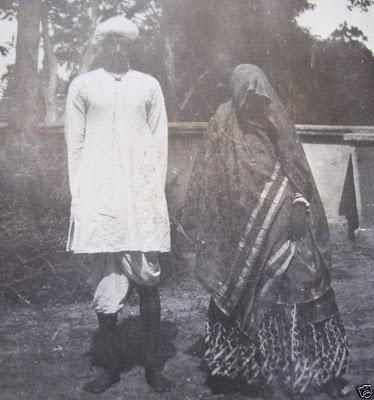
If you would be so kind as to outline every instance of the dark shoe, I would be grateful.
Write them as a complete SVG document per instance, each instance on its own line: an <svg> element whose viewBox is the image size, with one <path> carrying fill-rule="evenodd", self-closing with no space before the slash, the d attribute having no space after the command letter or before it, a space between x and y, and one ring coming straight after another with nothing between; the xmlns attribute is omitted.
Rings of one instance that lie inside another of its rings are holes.
<svg viewBox="0 0 374 400"><path fill-rule="evenodd" d="M104 370L104 372L91 381L86 383L83 387L83 390L89 393L95 394L99 394L102 393L108 389L114 384L120 381L120 374L110 374Z"/></svg>
<svg viewBox="0 0 374 400"><path fill-rule="evenodd" d="M162 366L160 365L159 352L160 322L160 299L158 289L157 287L139 287L138 289L140 297L140 315L143 329L144 343L144 361L146 382L152 387L155 392L160 393L167 392L174 388L175 384L163 376L162 372Z"/></svg>
<svg viewBox="0 0 374 400"><path fill-rule="evenodd" d="M94 379L83 386L83 390L90 393L98 394L104 392L115 383L117 383L120 379L120 362L118 348L117 317L117 314L97 314L99 325L99 341L98 339L99 347L98 352L100 355L100 364L104 371Z"/></svg>

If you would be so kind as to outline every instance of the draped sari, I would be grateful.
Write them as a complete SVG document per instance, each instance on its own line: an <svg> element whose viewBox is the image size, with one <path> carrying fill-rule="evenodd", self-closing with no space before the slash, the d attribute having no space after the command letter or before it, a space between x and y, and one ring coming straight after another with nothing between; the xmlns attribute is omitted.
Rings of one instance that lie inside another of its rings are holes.
<svg viewBox="0 0 374 400"><path fill-rule="evenodd" d="M279 99L262 71L256 66L245 64L235 68L231 82L232 97L230 101L220 106L211 120L192 172L184 212L183 222L186 229L191 232L196 241L196 275L212 296L217 306L228 318L239 320L242 332L249 336L254 332L265 313L275 304L300 304L300 317L305 323L321 321L338 313L328 271L330 264L329 235L326 216L303 149L296 134L295 129ZM240 128L236 111L244 101L249 89L269 100L268 117L274 127L271 131L254 123L243 133ZM306 238L299 242L291 242L290 237L290 223L295 193L301 193L310 203Z"/></svg>
<svg viewBox="0 0 374 400"><path fill-rule="evenodd" d="M253 65L240 65L233 71L231 83L232 100L220 106L211 120L195 162L189 184L182 222L185 229L194 239L196 255L196 275L211 295L205 340L206 348L204 359L210 377L227 378L236 383L248 385L269 385L276 380L288 391L303 393L311 387L321 387L327 383L341 378L347 370L349 359L349 348L330 282L329 269L331 265L327 221L321 201L302 147L297 137L294 127L281 103L262 71ZM249 90L268 102L267 123L262 124L252 121L243 125L238 123L238 113L247 97ZM305 238L295 241L293 234L294 199L296 194L302 195L310 203Z"/></svg>

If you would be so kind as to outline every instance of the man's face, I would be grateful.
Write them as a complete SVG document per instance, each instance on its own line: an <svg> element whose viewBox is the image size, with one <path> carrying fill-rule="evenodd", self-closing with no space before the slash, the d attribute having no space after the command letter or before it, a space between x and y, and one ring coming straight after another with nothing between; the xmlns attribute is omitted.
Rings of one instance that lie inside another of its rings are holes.
<svg viewBox="0 0 374 400"><path fill-rule="evenodd" d="M129 55L133 45L132 41L122 36L112 34L105 38L102 44L102 50L105 58L108 63L116 66L117 67L123 66L124 68L128 65Z"/></svg>

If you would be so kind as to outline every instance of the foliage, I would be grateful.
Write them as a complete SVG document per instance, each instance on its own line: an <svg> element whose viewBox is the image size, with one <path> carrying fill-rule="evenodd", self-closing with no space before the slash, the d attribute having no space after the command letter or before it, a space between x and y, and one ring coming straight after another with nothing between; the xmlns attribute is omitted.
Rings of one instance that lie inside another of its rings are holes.
<svg viewBox="0 0 374 400"><path fill-rule="evenodd" d="M11 20L15 18L18 4L18 1L12 0L2 0L0 4L0 21L3 20ZM0 56L6 56L9 52L11 48L13 45L13 43L1 43L0 46Z"/></svg>
<svg viewBox="0 0 374 400"><path fill-rule="evenodd" d="M2 0L0 4L0 19L5 19L10 20L14 18L15 17L19 1L17 0Z"/></svg>
<svg viewBox="0 0 374 400"><path fill-rule="evenodd" d="M369 9L374 3L374 1L372 0L349 0L348 9L352 10L351 11L355 8L360 8L362 11L367 12Z"/></svg>
<svg viewBox="0 0 374 400"><path fill-rule="evenodd" d="M118 13L123 13L132 18L140 28L139 49L133 56L133 67L155 75L163 85L169 105L175 106L180 120L208 120L215 108L228 97L228 73L233 66L243 62L254 63L263 68L295 120L305 122L316 121L320 116L326 122L330 122L324 108L322 115L316 108L315 99L319 97L318 88L327 84L327 88L323 91L331 105L335 102L330 97L334 94L321 71L313 67L316 53L320 59L320 43L297 25L296 18L302 12L314 6L307 0L287 0L280 3L268 0L171 0L42 0L47 9L50 29L49 34L58 63L69 79L76 74L89 45L93 24ZM360 42L363 46L367 39L361 31L344 23L332 35L329 41L346 42L345 54L351 52L349 59L358 54L355 48L348 43ZM168 35L172 41L172 59L175 81L170 83L170 71L166 66L165 39ZM15 14L17 1L3 0L0 7L0 18L12 18ZM365 11L373 2L366 0L348 0L349 8L358 7ZM362 80L367 81L373 74L367 71ZM96 3L96 14L92 11ZM331 47L329 51L335 51L336 47ZM172 92L171 83L175 86Z"/></svg>
<svg viewBox="0 0 374 400"><path fill-rule="evenodd" d="M366 42L368 39L366 35L359 29L358 28L353 26L349 27L346 21L344 23L339 25L338 29L336 29L331 35L332 40L337 40L347 42Z"/></svg>
<svg viewBox="0 0 374 400"><path fill-rule="evenodd" d="M328 40L319 43L315 50L315 67L321 75L322 89L319 101L321 106L325 108L325 117L330 123L335 124L370 125L374 124L374 118L371 111L374 106L374 93L372 89L374 85L374 56L366 47L364 43L365 38L357 28L348 28L344 23L340 29L334 32Z"/></svg>
<svg viewBox="0 0 374 400"><path fill-rule="evenodd" d="M266 71L286 102L295 94L293 74L300 75L308 63L308 49L311 44L311 38L297 26L295 19L298 14L311 7L307 1L289 0L281 4L270 0L255 1L227 0L211 1L179 0L165 8L165 2L160 2L163 11L167 13L170 24L167 28L173 32L177 75L179 79L178 86L181 120L207 120L218 105L227 95L227 71L234 66L244 62L257 64Z"/></svg>
<svg viewBox="0 0 374 400"><path fill-rule="evenodd" d="M69 71L74 73L78 67L92 34L92 0L77 0L73 1L55 0L44 0L47 4L49 18L51 30L51 34L57 56L60 64L64 64ZM118 13L125 13L130 16L135 17L137 13L142 12L148 0L139 1L127 0L123 1L113 0L98 0L98 15L96 16L97 22L104 20Z"/></svg>

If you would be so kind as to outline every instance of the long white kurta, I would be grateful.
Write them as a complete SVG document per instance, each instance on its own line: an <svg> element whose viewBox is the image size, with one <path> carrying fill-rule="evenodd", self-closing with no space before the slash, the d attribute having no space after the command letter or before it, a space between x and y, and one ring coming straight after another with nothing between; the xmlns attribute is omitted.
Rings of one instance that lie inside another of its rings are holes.
<svg viewBox="0 0 374 400"><path fill-rule="evenodd" d="M98 69L76 77L71 84L67 98L65 124L65 130L68 152L69 177L72 200L70 228L67 249L79 253L89 253L131 251L156 251L165 252L170 250L170 226L164 189L166 180L167 164L167 119L162 91L157 80L146 74L131 70L119 82L103 69Z"/></svg>

